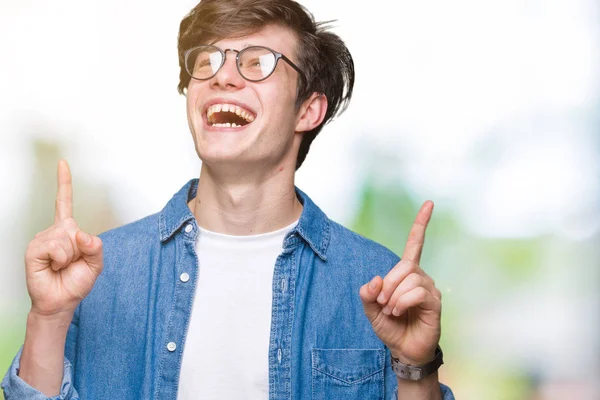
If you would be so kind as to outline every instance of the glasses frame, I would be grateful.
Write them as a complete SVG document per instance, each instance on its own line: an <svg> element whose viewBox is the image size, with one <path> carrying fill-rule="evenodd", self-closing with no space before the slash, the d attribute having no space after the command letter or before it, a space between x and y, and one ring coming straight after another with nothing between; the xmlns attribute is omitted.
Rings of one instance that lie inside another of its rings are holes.
<svg viewBox="0 0 600 400"><path fill-rule="evenodd" d="M281 53L265 46L250 46L241 50L231 49L222 49L213 45L201 45L192 48L186 51L184 57L184 62L186 71L191 78L202 81L213 78L221 69L226 62L227 52L231 51L236 53L236 67L241 77L246 80L252 82L260 82L265 80L271 76L274 72L280 59L284 60L287 63L295 70L296 70L304 81L307 82L306 76L300 68L296 65L287 57ZM265 49L274 54L275 62L272 71L265 77L255 80L246 78L240 69L240 56L245 52L252 49L258 49L256 48ZM222 58L220 66L216 70L213 75L206 78L195 78L188 68L188 58L192 52L202 47L211 48L216 50L222 54Z"/></svg>

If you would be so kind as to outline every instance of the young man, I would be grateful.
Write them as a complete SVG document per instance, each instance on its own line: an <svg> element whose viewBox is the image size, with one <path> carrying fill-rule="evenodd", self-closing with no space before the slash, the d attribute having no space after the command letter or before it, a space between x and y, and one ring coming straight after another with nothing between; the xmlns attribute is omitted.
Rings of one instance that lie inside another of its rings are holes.
<svg viewBox="0 0 600 400"><path fill-rule="evenodd" d="M441 297L432 280L419 266L425 231L434 205L427 201L418 214L401 261L392 252L330 221L308 196L294 187L294 177L319 129L346 105L351 96L354 77L352 58L341 40L318 23L300 6L291 0L202 0L182 22L179 35L180 89L187 97L187 115L195 147L202 162L199 180L189 181L159 213L95 237L81 231L72 217L72 188L67 163L59 162L55 224L35 237L26 251L27 286L32 302L24 345L2 383L8 399L260 399L453 399L451 391L438 382Z"/></svg>

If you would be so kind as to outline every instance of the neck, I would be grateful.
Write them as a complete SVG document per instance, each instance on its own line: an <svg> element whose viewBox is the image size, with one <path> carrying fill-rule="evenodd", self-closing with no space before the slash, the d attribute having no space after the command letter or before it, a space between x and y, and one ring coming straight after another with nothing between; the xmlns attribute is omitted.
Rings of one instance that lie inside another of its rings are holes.
<svg viewBox="0 0 600 400"><path fill-rule="evenodd" d="M209 167L203 164L201 171L196 198L189 202L189 206L199 225L205 229L220 233L232 235L252 235L270 232L283 228L298 220L302 211L302 206L296 196L294 182L294 171L287 168L280 168L276 171L249 179L227 179L217 174Z"/></svg>

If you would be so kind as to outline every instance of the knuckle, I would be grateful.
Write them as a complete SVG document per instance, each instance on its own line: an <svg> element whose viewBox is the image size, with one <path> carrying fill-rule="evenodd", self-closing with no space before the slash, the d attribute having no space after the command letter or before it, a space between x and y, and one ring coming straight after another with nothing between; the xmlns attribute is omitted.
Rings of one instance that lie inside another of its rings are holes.
<svg viewBox="0 0 600 400"><path fill-rule="evenodd" d="M408 262L408 266L407 271L410 273L418 273L419 271L419 265L415 262L411 260L411 261Z"/></svg>
<svg viewBox="0 0 600 400"><path fill-rule="evenodd" d="M35 258L35 255L37 247L34 243L33 241L29 243L26 249L25 256L25 261L28 262Z"/></svg>
<svg viewBox="0 0 600 400"><path fill-rule="evenodd" d="M61 238L62 237L66 234L66 230L65 229L61 227L56 227L52 233L52 236L57 239Z"/></svg>
<svg viewBox="0 0 600 400"><path fill-rule="evenodd" d="M435 283L435 282L431 277L427 276L426 276L424 277L423 278L423 286L424 286L432 290L432 291L436 288Z"/></svg>
<svg viewBox="0 0 600 400"><path fill-rule="evenodd" d="M28 245L25 252L26 256L33 256L33 257L38 253L40 252L40 242L36 241L31 241Z"/></svg>
<svg viewBox="0 0 600 400"><path fill-rule="evenodd" d="M52 240L48 242L49 253L50 251L52 254L52 259L60 254L62 249L58 241L56 240Z"/></svg>
<svg viewBox="0 0 600 400"><path fill-rule="evenodd" d="M68 255L63 251L58 251L55 255L54 260L63 265L67 263L68 259Z"/></svg>
<svg viewBox="0 0 600 400"><path fill-rule="evenodd" d="M37 240L33 240L29 242L26 248L26 253L32 252L34 249L38 247L38 242Z"/></svg>
<svg viewBox="0 0 600 400"><path fill-rule="evenodd" d="M423 278L418 274L414 272L413 271L407 278L413 287L417 287L421 285L423 282Z"/></svg>

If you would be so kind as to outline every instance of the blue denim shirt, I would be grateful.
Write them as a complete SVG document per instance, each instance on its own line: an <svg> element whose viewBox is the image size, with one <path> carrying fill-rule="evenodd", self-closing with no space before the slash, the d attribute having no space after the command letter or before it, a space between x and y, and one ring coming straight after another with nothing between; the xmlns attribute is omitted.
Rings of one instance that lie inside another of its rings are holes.
<svg viewBox="0 0 600 400"><path fill-rule="evenodd" d="M186 203L196 196L197 180L192 180L176 193L161 212L103 234L105 266L93 289L76 310L67 337L61 394L51 399L176 399L181 365L198 273L198 259L194 249L199 226ZM370 323L364 314L359 292L360 287L377 275L384 276L400 259L391 251L350 231L329 219L302 191L296 190L303 209L298 225L285 238L282 251L274 266L269 354L269 400L309 399L318 400L345 399L394 399L398 381L391 368L389 351L374 333ZM6 399L48 399L17 376L20 357L19 351L2 383ZM441 384L444 400L454 399L450 389ZM179 279L182 273L189 273L190 279Z"/></svg>

